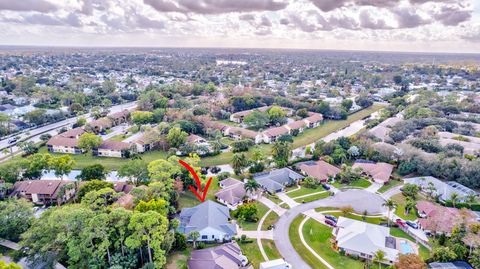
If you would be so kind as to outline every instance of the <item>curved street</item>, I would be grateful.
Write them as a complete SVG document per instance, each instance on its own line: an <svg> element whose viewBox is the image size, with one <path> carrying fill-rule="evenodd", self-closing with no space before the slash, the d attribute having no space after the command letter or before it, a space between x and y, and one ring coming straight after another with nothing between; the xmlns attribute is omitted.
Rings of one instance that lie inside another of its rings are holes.
<svg viewBox="0 0 480 269"><path fill-rule="evenodd" d="M355 189L351 189L349 190L341 191L334 196L304 204L301 204L286 211L279 219L273 232L274 241L277 248L280 253L288 263L292 264L295 268L302 269L307 269L311 268L296 251L290 241L289 234L289 229L294 219L300 214L313 215L315 214L310 210L321 207L337 207L352 206L356 212L361 214L366 210L371 215L383 214L388 210L383 206L384 200L380 195L363 190Z"/></svg>

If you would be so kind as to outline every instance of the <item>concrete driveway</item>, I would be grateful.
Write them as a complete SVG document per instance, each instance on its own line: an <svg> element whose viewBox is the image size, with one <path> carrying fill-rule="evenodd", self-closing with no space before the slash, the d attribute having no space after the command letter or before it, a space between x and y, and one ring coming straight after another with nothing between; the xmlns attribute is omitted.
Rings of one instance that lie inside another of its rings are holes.
<svg viewBox="0 0 480 269"><path fill-rule="evenodd" d="M300 214L305 214L310 210L320 207L335 207L352 206L356 212L361 214L366 209L369 215L378 214L383 214L387 211L382 205L384 202L383 198L376 194L368 192L364 190L346 190L340 192L334 196L327 198L299 205L289 210L284 214L280 218L276 225L273 236L275 241L276 246L282 256L289 263L295 266L296 269L307 269L311 268L301 257L296 251L290 241L289 234L289 228L294 219Z"/></svg>

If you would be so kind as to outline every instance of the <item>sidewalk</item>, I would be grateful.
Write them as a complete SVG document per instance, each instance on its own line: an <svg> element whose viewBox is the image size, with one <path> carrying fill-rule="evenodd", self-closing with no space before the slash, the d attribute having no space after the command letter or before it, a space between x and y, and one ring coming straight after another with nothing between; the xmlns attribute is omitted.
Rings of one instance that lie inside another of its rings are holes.
<svg viewBox="0 0 480 269"><path fill-rule="evenodd" d="M258 201L262 203L268 207L270 209L274 211L277 215L282 216L287 210L281 207L273 202L267 198L263 196L258 200Z"/></svg>
<svg viewBox="0 0 480 269"><path fill-rule="evenodd" d="M291 208L292 208L299 205L301 203L296 202L294 199L290 198L287 194L282 192L283 193L277 193L277 196Z"/></svg>

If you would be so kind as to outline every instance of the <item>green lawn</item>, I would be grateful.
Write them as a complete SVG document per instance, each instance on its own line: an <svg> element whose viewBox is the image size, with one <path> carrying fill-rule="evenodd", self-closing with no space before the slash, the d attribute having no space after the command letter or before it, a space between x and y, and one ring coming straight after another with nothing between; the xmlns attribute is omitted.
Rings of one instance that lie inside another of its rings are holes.
<svg viewBox="0 0 480 269"><path fill-rule="evenodd" d="M169 269L187 269L187 260L189 259L191 250L188 247L186 250L173 252L174 253L169 253L167 257L167 263L166 268Z"/></svg>
<svg viewBox="0 0 480 269"><path fill-rule="evenodd" d="M395 214L401 218L405 220L409 220L413 221L417 219L417 213L415 208L411 210L410 211L408 215L405 215L405 209L406 199L401 192L391 197L391 199L397 203L397 207L395 210Z"/></svg>
<svg viewBox="0 0 480 269"><path fill-rule="evenodd" d="M241 249L243 254L247 257L249 261L254 267L255 268L259 268L259 264L264 261L262 255L260 251L257 242L253 239L249 239L253 242L245 243L243 243L239 241L237 242L239 245Z"/></svg>
<svg viewBox="0 0 480 269"><path fill-rule="evenodd" d="M374 104L370 107L349 115L347 119L338 121L326 120L318 127L306 130L294 138L294 141L292 147L297 148L316 142L322 138L336 131L344 128L350 125L351 123L368 116L384 107L383 105ZM202 158L200 165L203 166L212 166L230 163L234 153L230 152L225 152L218 155L204 158ZM263 153L268 155L270 153L272 145L268 144L257 145L247 152L245 152L247 158L251 157L252 150L253 148L260 149Z"/></svg>
<svg viewBox="0 0 480 269"><path fill-rule="evenodd" d="M399 180L392 180L388 182L389 183L381 187L378 191L379 193L383 193L389 190L402 184L403 182Z"/></svg>
<svg viewBox="0 0 480 269"><path fill-rule="evenodd" d="M283 202L279 197L278 199L278 196L274 194L272 195L266 192L265 191L262 195L264 196L276 204L279 204Z"/></svg>
<svg viewBox="0 0 480 269"><path fill-rule="evenodd" d="M261 229L263 230L267 230L269 226L274 224L278 221L279 217L278 214L273 211L271 211L266 218L263 223Z"/></svg>
<svg viewBox="0 0 480 269"><path fill-rule="evenodd" d="M340 189L341 188L368 188L368 187L373 184L368 180L364 179L360 179L352 182L348 184L344 184L337 182L332 183L333 186Z"/></svg>
<svg viewBox="0 0 480 269"><path fill-rule="evenodd" d="M284 203L279 204L280 207L286 209L290 209L290 206L287 204L283 202Z"/></svg>
<svg viewBox="0 0 480 269"><path fill-rule="evenodd" d="M249 231L253 231L257 230L258 224L258 222L251 222L245 221L239 224L243 230ZM257 208L257 215L259 221L267 212L268 212L269 208L263 204L259 202L256 202Z"/></svg>
<svg viewBox="0 0 480 269"><path fill-rule="evenodd" d="M390 235L395 237L404 238L409 240L415 243L415 239L411 236L399 228L391 228L390 231ZM419 246L419 255L425 260L429 258L430 258L430 251L424 246L420 244L418 244Z"/></svg>
<svg viewBox="0 0 480 269"><path fill-rule="evenodd" d="M120 135L116 135L112 137L109 139L107 140L120 142L126 139L132 135L118 134Z"/></svg>
<svg viewBox="0 0 480 269"><path fill-rule="evenodd" d="M386 218L382 217L370 216L368 216L365 218L365 222L373 224L379 224L382 222L386 222ZM363 221L363 216L360 216L352 214L349 214L345 217L347 218ZM328 213L326 214L332 215L338 218L338 217L343 216L342 212L331 212L333 213Z"/></svg>
<svg viewBox="0 0 480 269"><path fill-rule="evenodd" d="M261 239L262 245L265 252L267 256L270 260L273 260L277 259L282 258L281 254L279 253L273 240L265 239Z"/></svg>
<svg viewBox="0 0 480 269"><path fill-rule="evenodd" d="M302 203L302 202L306 203L326 198L330 196L330 193L326 191L321 193L320 193L309 196L302 198L298 198L294 200L297 202Z"/></svg>
<svg viewBox="0 0 480 269"><path fill-rule="evenodd" d="M287 193L288 196L292 198L294 198L305 195L322 191L324 191L323 187L320 186L316 188L301 187L300 189Z"/></svg>
<svg viewBox="0 0 480 269"><path fill-rule="evenodd" d="M320 208L316 208L315 211L318 212L328 211L339 210L339 208L333 207L318 207Z"/></svg>
<svg viewBox="0 0 480 269"><path fill-rule="evenodd" d="M179 204L179 208L188 208L193 207L199 204L200 204L200 202L196 196L189 190L185 190L185 192L181 194L180 194L178 202ZM207 194L206 199L215 201L215 195L218 191L219 189L218 180L215 176L214 178L213 176L212 181Z"/></svg>
<svg viewBox="0 0 480 269"><path fill-rule="evenodd" d="M313 249L323 258L330 264L335 268L362 269L364 268L364 264L360 261L344 256L342 256L332 248L331 242L329 241L332 236L332 228L322 224L313 219L310 219L306 221L302 231L305 240L309 246Z"/></svg>
<svg viewBox="0 0 480 269"><path fill-rule="evenodd" d="M319 261L302 243L300 237L298 230L301 223L305 215L301 215L294 219L294 220L289 228L289 237L292 244L297 253L301 256L303 260L313 268L316 269L329 269Z"/></svg>

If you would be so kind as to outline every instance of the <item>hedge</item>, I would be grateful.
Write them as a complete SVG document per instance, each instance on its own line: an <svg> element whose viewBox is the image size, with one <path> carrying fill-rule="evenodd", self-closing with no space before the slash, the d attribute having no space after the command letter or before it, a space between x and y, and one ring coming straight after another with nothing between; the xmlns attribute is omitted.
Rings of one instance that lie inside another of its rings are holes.
<svg viewBox="0 0 480 269"><path fill-rule="evenodd" d="M474 211L480 211L480 203L475 203L471 204L467 203L456 203L455 206L457 208L466 208L470 209ZM450 201L446 201L445 203L444 201L444 206L449 207L453 207L453 203Z"/></svg>

